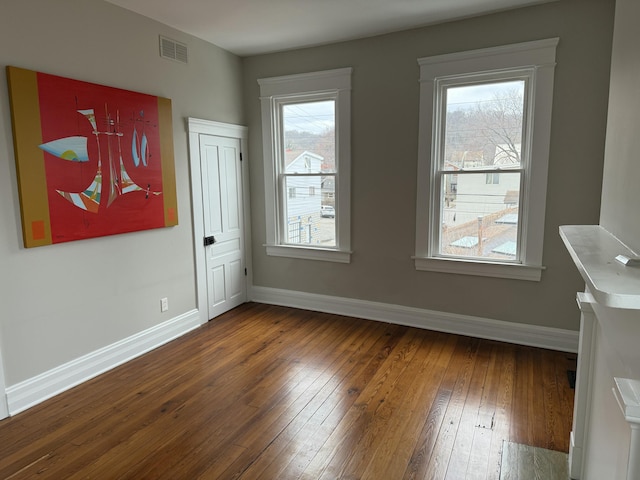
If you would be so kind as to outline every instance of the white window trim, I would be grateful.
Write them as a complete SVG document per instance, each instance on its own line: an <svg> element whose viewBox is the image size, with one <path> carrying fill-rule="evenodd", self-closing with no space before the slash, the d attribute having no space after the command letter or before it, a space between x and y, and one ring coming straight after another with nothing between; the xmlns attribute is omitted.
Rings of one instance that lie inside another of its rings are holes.
<svg viewBox="0 0 640 480"><path fill-rule="evenodd" d="M435 56L418 59L420 70L420 115L419 120L418 173L416 217L416 245L414 259L416 269L430 271L536 281L541 280L544 230L544 224L551 124L551 116L556 48L559 38L542 40ZM434 113L435 79L448 76L494 72L533 67L535 79L532 92L532 101L534 120L530 133L531 162L528 172L529 181L525 188L525 211L522 216L521 263L507 263L479 260L436 256L431 251L433 229L430 230L432 197L432 178L436 128L433 119Z"/></svg>
<svg viewBox="0 0 640 480"><path fill-rule="evenodd" d="M262 121L265 191L266 237L266 251L268 255L304 259L349 263L351 256L350 223L350 164L351 148L350 131L351 79L352 67L333 70L259 79ZM336 248L328 248L283 244L280 237L277 181L278 183L277 146L274 141L277 130L274 108L277 101L289 97L293 98L333 93L336 103L336 159L337 163L336 190Z"/></svg>

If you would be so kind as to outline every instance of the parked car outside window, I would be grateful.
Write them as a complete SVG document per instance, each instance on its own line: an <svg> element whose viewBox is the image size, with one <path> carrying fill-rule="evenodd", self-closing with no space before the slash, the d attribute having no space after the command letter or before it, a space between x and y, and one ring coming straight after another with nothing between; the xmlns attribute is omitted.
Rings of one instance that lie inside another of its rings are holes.
<svg viewBox="0 0 640 480"><path fill-rule="evenodd" d="M327 218L335 218L335 210L333 206L323 205L321 207L321 216Z"/></svg>

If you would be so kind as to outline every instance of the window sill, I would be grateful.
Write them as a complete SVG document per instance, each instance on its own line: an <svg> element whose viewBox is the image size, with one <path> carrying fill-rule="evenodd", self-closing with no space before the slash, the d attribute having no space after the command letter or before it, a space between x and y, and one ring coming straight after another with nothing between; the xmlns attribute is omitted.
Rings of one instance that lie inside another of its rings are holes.
<svg viewBox="0 0 640 480"><path fill-rule="evenodd" d="M305 247L285 245L265 245L267 255L273 256L325 261L341 263L350 263L351 254L353 252L309 247Z"/></svg>
<svg viewBox="0 0 640 480"><path fill-rule="evenodd" d="M467 275L502 278L531 281L540 281L542 271L546 267L540 266L517 264L495 263L450 258L418 257L413 256L416 270L423 271L431 271Z"/></svg>

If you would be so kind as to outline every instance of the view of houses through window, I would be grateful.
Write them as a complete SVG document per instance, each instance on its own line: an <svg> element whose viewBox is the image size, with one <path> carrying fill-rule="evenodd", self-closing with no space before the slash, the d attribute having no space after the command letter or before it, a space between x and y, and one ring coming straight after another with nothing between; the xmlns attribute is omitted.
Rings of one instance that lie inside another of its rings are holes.
<svg viewBox="0 0 640 480"><path fill-rule="evenodd" d="M282 122L281 158L284 163L282 170L283 192L287 192L283 201L284 230L283 237L288 244L308 244L321 247L336 247L336 210L335 185L336 177L335 100L322 100L320 101L282 104L280 114Z"/></svg>
<svg viewBox="0 0 640 480"><path fill-rule="evenodd" d="M505 261L518 260L519 210L521 199L522 155L525 127L525 103L526 79L517 78L469 83L468 79L443 83L440 87L441 108L440 145L436 176L440 193L439 232L439 254L447 256L477 257Z"/></svg>

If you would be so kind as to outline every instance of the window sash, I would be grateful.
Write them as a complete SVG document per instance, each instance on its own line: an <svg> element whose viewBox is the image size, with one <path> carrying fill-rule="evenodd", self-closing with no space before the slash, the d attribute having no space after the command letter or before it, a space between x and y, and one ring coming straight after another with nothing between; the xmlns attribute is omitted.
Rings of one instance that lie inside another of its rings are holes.
<svg viewBox="0 0 640 480"><path fill-rule="evenodd" d="M339 133L339 91L334 90L326 92L312 93L300 95L284 96L273 98L274 107L273 105L274 124L277 130L274 132L275 142L275 148L276 164L278 169L278 173L284 173L285 169L285 158L286 144L284 122L284 107L295 105L302 105L326 101L332 101L334 104L334 149L335 161L333 174L338 172L340 162L338 145Z"/></svg>
<svg viewBox="0 0 640 480"><path fill-rule="evenodd" d="M437 218L435 224L439 226L433 233L432 257L480 261L487 261L495 263L518 264L522 263L522 237L523 233L522 212L522 187L525 173L523 169L512 169L499 171L492 170L493 174L518 175L518 200L515 207L509 207L505 202L505 207L501 209L495 209L490 205L496 202L475 202L479 212L468 211L462 208L445 215L447 190L445 186L447 177L457 176L455 192L450 192L460 204L465 204L464 199L457 198L465 195L478 198L495 196L495 192L486 192L466 191L459 185L466 183L462 177L476 175L480 178L478 183L484 183L485 171L447 171L437 174L437 182L439 186L439 194L438 211L432 212ZM500 232L500 236L505 237L502 242L497 242L497 238L484 237L481 233L484 229L484 234L489 234L499 224L505 225L502 219L505 215L517 215L515 236L510 232ZM514 255L506 254L496 250L488 250L495 255L475 253L485 250L492 242L494 247L498 247L513 238L516 243ZM468 239L475 235L477 243L455 245L453 240ZM458 226L449 224L452 214L461 215L458 219L462 224ZM448 246L450 250L456 250L461 253L445 252ZM460 231L460 235L455 235L455 229ZM506 197L507 191L499 196ZM445 240L445 231L448 236ZM477 219L478 224L473 223ZM477 229L472 227L478 225Z"/></svg>
<svg viewBox="0 0 640 480"><path fill-rule="evenodd" d="M515 68L491 72L471 73L434 78L434 99L433 128L434 136L432 170L430 183L432 193L429 210L431 233L428 245L428 256L432 258L447 258L465 260L486 261L494 263L521 264L525 257L524 240L528 226L527 221L528 200L527 179L530 166L530 142L533 119L532 92L535 87L535 68ZM487 85L510 82L512 81L523 81L524 85L520 161L520 165L516 168L499 165L484 165L480 168L459 169L455 170L446 168L445 151L447 128L447 89L463 86ZM501 173L517 173L521 176L518 198L518 218L516 238L516 254L514 259L504 258L495 258L478 255L457 255L444 252L443 237L444 180L446 176L456 174L458 177L471 174L482 174L491 175Z"/></svg>
<svg viewBox="0 0 640 480"><path fill-rule="evenodd" d="M289 200L295 200L299 198L298 193L302 195L310 195L310 185L297 186L293 187L289 185L287 180L293 178L312 178L316 177L320 179L319 184L322 185L322 178L330 177L334 178L334 189L332 192L335 204L338 204L337 180L337 174L333 173L293 173L287 174L283 173L279 175L279 184L280 198L278 212L279 210L279 226L278 230L279 243L283 245L295 246L300 245L300 242L292 242L289 238L290 227L289 216ZM322 243L322 248L331 249L338 249L337 222L339 214L338 209L336 209L333 228L333 244ZM296 188L293 198L290 193L292 188ZM318 189L315 189L313 197L318 197ZM318 200L318 206L322 206L321 196ZM321 209L316 213L321 216Z"/></svg>

